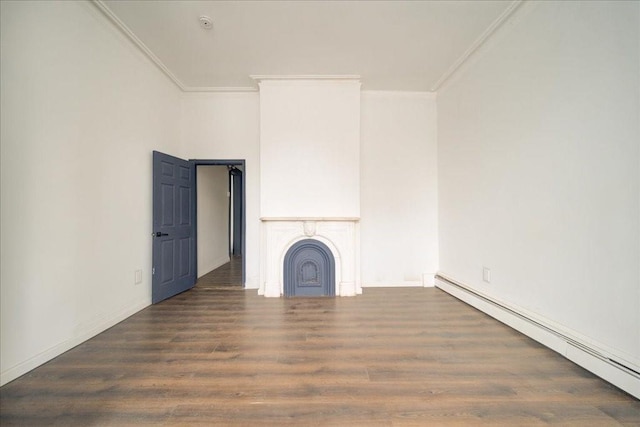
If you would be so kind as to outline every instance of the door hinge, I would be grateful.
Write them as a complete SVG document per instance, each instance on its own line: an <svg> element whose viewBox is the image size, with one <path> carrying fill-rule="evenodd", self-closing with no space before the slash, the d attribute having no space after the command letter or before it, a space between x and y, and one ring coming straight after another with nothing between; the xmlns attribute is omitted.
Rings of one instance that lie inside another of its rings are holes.
<svg viewBox="0 0 640 427"><path fill-rule="evenodd" d="M152 275L156 274L155 273L155 267L152 267Z"/></svg>

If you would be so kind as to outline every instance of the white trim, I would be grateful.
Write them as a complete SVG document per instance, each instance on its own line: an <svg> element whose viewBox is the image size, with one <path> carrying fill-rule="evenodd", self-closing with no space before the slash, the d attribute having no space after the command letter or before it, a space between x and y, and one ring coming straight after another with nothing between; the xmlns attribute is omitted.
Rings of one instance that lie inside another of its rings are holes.
<svg viewBox="0 0 640 427"><path fill-rule="evenodd" d="M420 281L398 281L396 282L375 282L363 283L361 288L391 288L412 287L424 287L423 283Z"/></svg>
<svg viewBox="0 0 640 427"><path fill-rule="evenodd" d="M575 363L623 390L640 399L640 367L628 360L601 346L597 346L585 339L545 318L499 301L474 290L471 287L439 273L435 279L435 286L440 289L459 299L553 350Z"/></svg>
<svg viewBox="0 0 640 427"><path fill-rule="evenodd" d="M94 5L115 25L183 92L255 92L259 90L255 87L250 86L242 87L194 87L186 86L169 69L135 34L115 13L111 11L102 0L90 0ZM438 80L429 90L433 93L437 92L476 51L482 46L525 0L514 0L503 12L471 45ZM345 74L347 75L250 75L249 77L257 82L277 80L348 80L361 81L361 75Z"/></svg>
<svg viewBox="0 0 640 427"><path fill-rule="evenodd" d="M353 296L361 293L359 270L359 229L357 220L349 221L342 221L330 220L324 221L296 219L288 220L270 220L262 217L261 228L260 281L261 287L258 293L267 297L279 297L283 294L284 258L290 247L298 241L305 239L315 239L327 245L334 256L336 273L336 296L344 297Z"/></svg>
<svg viewBox="0 0 640 427"><path fill-rule="evenodd" d="M201 87L193 86L187 86L174 74L169 69L135 34L102 0L91 0L91 2L143 52L182 92L257 92L259 88L251 86L231 87L215 87L207 86ZM351 80L360 81L361 75L250 75L249 77L257 82L276 80Z"/></svg>
<svg viewBox="0 0 640 427"><path fill-rule="evenodd" d="M134 34L132 30L127 27L125 23L120 20L108 7L102 0L92 0L92 3L132 41L167 77L183 91L186 91L184 84L176 77L154 53Z"/></svg>
<svg viewBox="0 0 640 427"><path fill-rule="evenodd" d="M437 81L430 89L430 91L435 92L441 88L447 80L449 80L457 71L497 30L515 11L525 0L514 0L511 3L496 20L494 20L491 24L470 46L449 68Z"/></svg>
<svg viewBox="0 0 640 427"><path fill-rule="evenodd" d="M415 287L435 287L434 279L435 273L423 273L421 280L409 280L389 282L370 282L362 284L362 288L386 288Z"/></svg>
<svg viewBox="0 0 640 427"><path fill-rule="evenodd" d="M119 29L161 70L181 91L186 93L195 92L257 92L258 88L253 86L233 87L193 87L184 85L180 79L170 71L168 67L148 48L122 20L120 20L116 14L110 10L108 6L101 0L90 0L94 5Z"/></svg>
<svg viewBox="0 0 640 427"><path fill-rule="evenodd" d="M8 369L0 374L0 387L23 375L82 343L92 338L124 320L142 310L150 305L150 301L140 301L114 314L108 319L103 320L83 332L48 349L23 362Z"/></svg>
<svg viewBox="0 0 640 427"><path fill-rule="evenodd" d="M405 98L434 99L437 99L437 92L425 91L410 91L388 90L369 90L365 89L361 91L362 96L379 97L384 98L390 96Z"/></svg>
<svg viewBox="0 0 640 427"><path fill-rule="evenodd" d="M182 88L184 92L190 93L193 92L258 92L258 88L249 86L247 87L186 87Z"/></svg>
<svg viewBox="0 0 640 427"><path fill-rule="evenodd" d="M260 221L266 222L269 221L292 222L301 221L316 221L320 222L325 221L340 221L355 222L360 221L360 217L261 217Z"/></svg>
<svg viewBox="0 0 640 427"><path fill-rule="evenodd" d="M258 82L264 81L277 80L354 80L359 81L362 77L359 75L250 75L249 77Z"/></svg>
<svg viewBox="0 0 640 427"><path fill-rule="evenodd" d="M422 276L422 285L425 287L434 287L435 285L435 273L431 272L432 273L423 273Z"/></svg>

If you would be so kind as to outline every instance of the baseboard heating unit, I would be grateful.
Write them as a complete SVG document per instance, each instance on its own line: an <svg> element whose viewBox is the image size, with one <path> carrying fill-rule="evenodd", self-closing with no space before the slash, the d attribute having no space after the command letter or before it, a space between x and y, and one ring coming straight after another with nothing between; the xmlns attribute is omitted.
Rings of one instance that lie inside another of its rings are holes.
<svg viewBox="0 0 640 427"><path fill-rule="evenodd" d="M524 311L491 298L472 289L468 286L438 272L435 277L435 286L440 289L553 350L575 363L635 397L640 399L640 368L604 350L573 336L569 332L560 330L544 320Z"/></svg>

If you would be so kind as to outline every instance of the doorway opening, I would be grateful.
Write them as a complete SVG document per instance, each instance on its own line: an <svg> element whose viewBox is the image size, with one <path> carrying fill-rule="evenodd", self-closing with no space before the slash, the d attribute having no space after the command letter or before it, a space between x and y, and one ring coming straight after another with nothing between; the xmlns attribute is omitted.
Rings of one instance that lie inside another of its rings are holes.
<svg viewBox="0 0 640 427"><path fill-rule="evenodd" d="M241 279L235 283L243 287L247 278L244 258L245 250L246 218L245 210L246 196L244 181L246 166L244 160L186 160L154 150L152 154L152 286L152 303L155 304L192 288L198 280L198 239L206 242L209 237L218 239L218 248L222 242L222 252L213 251L218 258L209 259L211 266L222 261L226 262L235 255L236 264L241 263ZM222 175L227 177L217 193L217 197L208 192L201 193L201 201L198 201L197 169L209 166L223 166ZM218 232L206 231L211 224L203 222L198 231L198 206L206 204L209 200L212 206L219 205L216 215L226 212L226 226L218 221L218 225L211 227ZM202 265L201 271L208 266Z"/></svg>
<svg viewBox="0 0 640 427"><path fill-rule="evenodd" d="M196 176L196 214L197 284L204 286L215 285L244 285L246 276L245 261L245 235L246 225L245 204L246 200L245 189L245 180L246 168L244 160L193 160Z"/></svg>

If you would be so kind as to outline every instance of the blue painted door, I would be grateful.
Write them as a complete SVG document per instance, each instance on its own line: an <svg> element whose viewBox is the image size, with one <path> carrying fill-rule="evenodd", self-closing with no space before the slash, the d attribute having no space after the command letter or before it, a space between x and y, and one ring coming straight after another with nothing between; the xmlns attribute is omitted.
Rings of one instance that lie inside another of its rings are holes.
<svg viewBox="0 0 640 427"><path fill-rule="evenodd" d="M231 230L233 238L232 239L233 243L231 253L235 256L243 255L243 250L242 246L243 238L242 234L243 214L244 213L243 206L243 175L241 170L235 168L230 171L230 175L233 198L233 204L232 208L233 216L233 229Z"/></svg>
<svg viewBox="0 0 640 427"><path fill-rule="evenodd" d="M194 286L196 281L195 198L195 167L191 162L155 151L153 151L153 202L152 297L152 302L156 303L189 289Z"/></svg>

